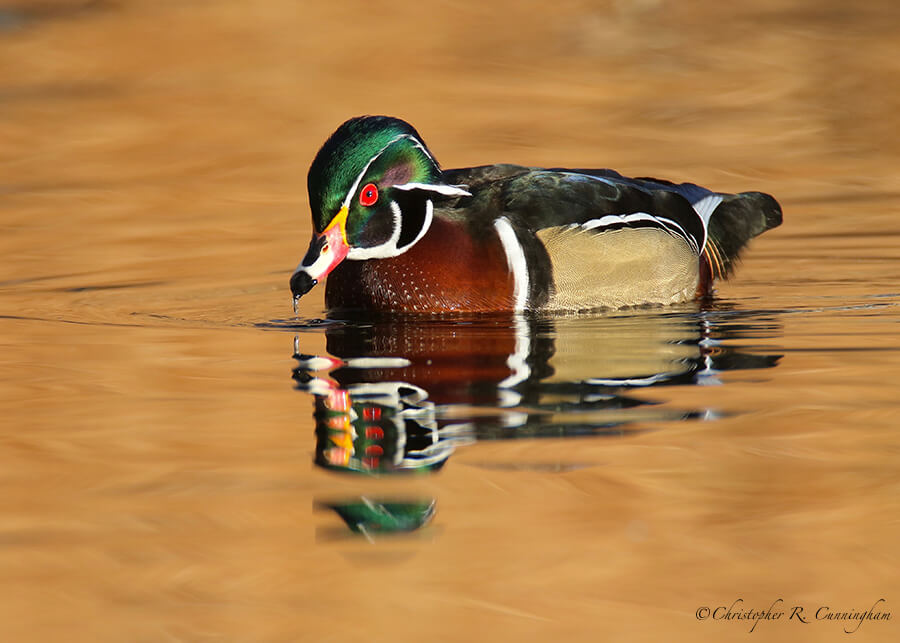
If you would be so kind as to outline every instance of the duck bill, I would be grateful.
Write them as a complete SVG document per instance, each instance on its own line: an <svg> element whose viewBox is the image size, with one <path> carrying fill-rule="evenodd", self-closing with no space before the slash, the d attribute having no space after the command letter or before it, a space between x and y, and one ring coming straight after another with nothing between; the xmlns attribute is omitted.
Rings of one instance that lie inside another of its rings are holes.
<svg viewBox="0 0 900 643"><path fill-rule="evenodd" d="M317 283L323 279L340 263L345 259L350 249L346 237L346 222L348 209L344 206L322 233L314 234L307 252L300 264L291 277L290 284L291 290L295 298L299 298L311 290Z"/></svg>

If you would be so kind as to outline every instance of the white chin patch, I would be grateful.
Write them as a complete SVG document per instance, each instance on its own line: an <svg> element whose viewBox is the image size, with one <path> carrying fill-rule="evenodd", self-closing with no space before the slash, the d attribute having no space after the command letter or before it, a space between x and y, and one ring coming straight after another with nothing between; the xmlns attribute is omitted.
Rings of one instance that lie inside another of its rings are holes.
<svg viewBox="0 0 900 643"><path fill-rule="evenodd" d="M391 201L390 206L393 216L393 229L392 234L388 241L380 245L366 248L350 248L346 259L355 260L379 259L394 257L404 253L422 238L429 229L433 219L433 205L431 200L427 200L425 217L422 228L411 242L401 247L397 245L401 234L402 224L402 214L399 206L395 201Z"/></svg>
<svg viewBox="0 0 900 643"><path fill-rule="evenodd" d="M318 258L311 265L307 266L302 263L298 266L295 272L303 270L312 278L316 280L321 280L325 272L331 264L331 254L320 254Z"/></svg>

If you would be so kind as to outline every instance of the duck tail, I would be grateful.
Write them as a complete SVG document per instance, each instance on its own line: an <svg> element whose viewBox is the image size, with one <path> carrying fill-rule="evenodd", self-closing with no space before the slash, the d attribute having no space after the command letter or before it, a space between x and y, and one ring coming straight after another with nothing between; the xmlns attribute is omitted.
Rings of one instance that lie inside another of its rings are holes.
<svg viewBox="0 0 900 643"><path fill-rule="evenodd" d="M719 278L727 278L732 272L740 253L750 240L762 233L781 224L782 220L782 212L779 204L771 195L758 192L746 192L738 194L725 196L711 215L708 226L707 240L702 254L701 273L710 281Z"/></svg>

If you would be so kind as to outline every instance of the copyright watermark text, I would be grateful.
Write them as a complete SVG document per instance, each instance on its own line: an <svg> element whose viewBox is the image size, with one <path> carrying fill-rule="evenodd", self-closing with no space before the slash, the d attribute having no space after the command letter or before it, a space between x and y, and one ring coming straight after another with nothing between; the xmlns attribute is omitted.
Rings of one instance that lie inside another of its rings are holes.
<svg viewBox="0 0 900 643"><path fill-rule="evenodd" d="M849 608L839 608L827 605L806 606L802 605L794 605L788 606L782 598L772 601L770 605L752 607L747 605L742 598L737 598L728 605L701 606L696 609L695 616L698 621L712 620L717 621L739 621L749 625L748 632L754 632L761 621L795 622L802 625L817 622L838 622L842 624L844 633L852 634L858 631L865 621L891 621L891 612L887 608L886 599L880 598L867 609Z"/></svg>

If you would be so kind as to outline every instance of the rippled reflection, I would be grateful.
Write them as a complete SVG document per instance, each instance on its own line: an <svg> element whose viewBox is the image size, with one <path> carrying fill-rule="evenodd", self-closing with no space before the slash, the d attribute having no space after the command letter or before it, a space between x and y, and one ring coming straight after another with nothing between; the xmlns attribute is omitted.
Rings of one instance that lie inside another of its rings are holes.
<svg viewBox="0 0 900 643"><path fill-rule="evenodd" d="M763 339L781 334L779 325L762 314L699 310L661 312L657 309L586 317L487 317L445 320L410 318L332 320L325 325L327 355L303 354L301 334L295 340L293 377L299 390L313 394L316 428L315 464L325 469L367 475L430 473L443 467L456 448L481 440L584 436L614 436L645 429L660 421L717 418L715 407L675 408L667 404L663 387L675 385L717 385L722 371L773 368L781 356L731 346L734 339ZM425 524L434 513L434 498L399 501L358 497L325 505L338 513L353 530L366 534L408 531ZM660 399L648 399L647 390L658 391Z"/></svg>

